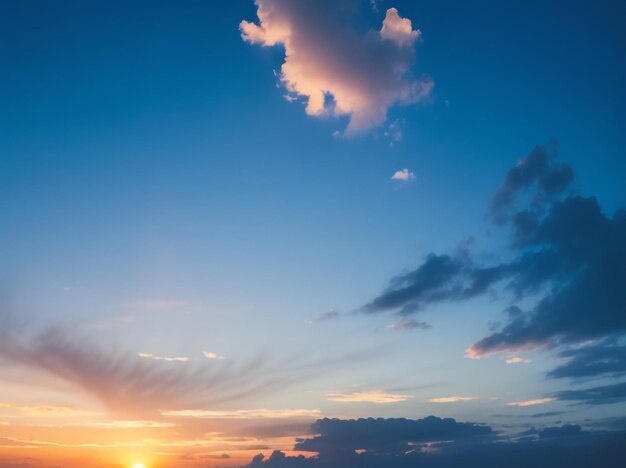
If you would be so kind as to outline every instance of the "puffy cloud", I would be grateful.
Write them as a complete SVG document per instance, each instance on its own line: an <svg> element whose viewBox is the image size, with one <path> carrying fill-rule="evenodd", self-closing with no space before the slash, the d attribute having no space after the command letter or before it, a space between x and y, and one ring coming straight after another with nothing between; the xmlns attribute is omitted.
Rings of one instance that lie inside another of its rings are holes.
<svg viewBox="0 0 626 468"><path fill-rule="evenodd" d="M392 180L399 181L407 182L413 180L415 180L416 177L414 173L408 170L408 168L404 168L404 169L398 171L393 174L391 178Z"/></svg>
<svg viewBox="0 0 626 468"><path fill-rule="evenodd" d="M249 43L267 46L282 45L286 51L279 78L291 97L302 97L306 103L306 113L312 116L349 116L350 120L344 134L350 136L366 131L385 122L389 109L396 104L408 105L418 102L429 95L434 84L428 77L414 78L410 72L415 60L415 44L422 34L414 29L410 20L400 17L395 7L387 11L380 31L371 30L365 35L349 27L350 16L358 10L358 4L325 0L313 2L294 2L290 0L256 0L259 24L247 21L240 22L241 37Z"/></svg>
<svg viewBox="0 0 626 468"><path fill-rule="evenodd" d="M325 396L328 400L338 402L365 402L381 404L395 403L405 401L413 397L408 395L392 393L379 390L367 390L363 391L350 393L329 393Z"/></svg>
<svg viewBox="0 0 626 468"><path fill-rule="evenodd" d="M555 398L541 398L539 399L534 399L507 403L508 406L522 407L533 406L549 403L555 400Z"/></svg>
<svg viewBox="0 0 626 468"><path fill-rule="evenodd" d="M410 20L405 18L400 17L396 8L389 8L386 13L382 28L379 35L384 39L391 40L401 47L405 46L409 46L416 42L420 38L421 32L418 30L413 30L412 25Z"/></svg>
<svg viewBox="0 0 626 468"><path fill-rule="evenodd" d="M443 404L448 403L454 403L462 401L468 401L477 400L479 397L469 396L449 396L447 397L440 397L429 399L428 402L433 403Z"/></svg>
<svg viewBox="0 0 626 468"><path fill-rule="evenodd" d="M171 362L188 362L190 358L186 357L170 357L154 355L153 353L139 352L138 356L143 358L162 361Z"/></svg>

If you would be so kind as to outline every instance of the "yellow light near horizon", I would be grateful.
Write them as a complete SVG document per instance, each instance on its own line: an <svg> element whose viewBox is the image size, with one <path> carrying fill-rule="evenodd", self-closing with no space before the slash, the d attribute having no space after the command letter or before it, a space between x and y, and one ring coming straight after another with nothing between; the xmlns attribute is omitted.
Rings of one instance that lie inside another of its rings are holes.
<svg viewBox="0 0 626 468"><path fill-rule="evenodd" d="M142 463L136 463L131 467L134 468L146 468L146 466Z"/></svg>

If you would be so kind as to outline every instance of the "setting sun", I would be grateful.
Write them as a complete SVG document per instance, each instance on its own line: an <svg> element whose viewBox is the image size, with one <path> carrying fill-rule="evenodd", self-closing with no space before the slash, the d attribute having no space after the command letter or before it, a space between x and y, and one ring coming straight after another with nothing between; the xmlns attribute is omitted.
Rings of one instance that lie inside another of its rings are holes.
<svg viewBox="0 0 626 468"><path fill-rule="evenodd" d="M131 467L134 468L146 468L146 466L142 463L136 463Z"/></svg>

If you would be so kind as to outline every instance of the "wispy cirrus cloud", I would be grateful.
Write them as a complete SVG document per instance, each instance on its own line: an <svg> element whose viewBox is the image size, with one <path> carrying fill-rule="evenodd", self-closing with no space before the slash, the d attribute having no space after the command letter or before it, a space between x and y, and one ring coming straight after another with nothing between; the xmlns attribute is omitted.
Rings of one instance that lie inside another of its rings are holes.
<svg viewBox="0 0 626 468"><path fill-rule="evenodd" d="M330 401L339 402L346 402L353 403L362 402L382 404L396 403L406 401L412 398L410 395L400 394L374 389L372 390L367 390L349 393L333 392L326 394L326 399Z"/></svg>
<svg viewBox="0 0 626 468"><path fill-rule="evenodd" d="M295 2L288 0L256 0L259 24L243 20L240 25L241 35L246 42L268 46L282 45L285 50L285 59L280 72L280 80L287 92L289 99L301 98L306 102L305 112L312 116L349 116L349 123L343 135L353 136L385 123L389 109L396 104L407 105L423 101L431 92L434 84L429 77L414 78L411 73L415 58L415 44L421 39L421 32L414 28L409 19L401 17L395 8L388 8L380 30L371 30L364 35L349 26L352 15L359 11L358 3L323 0L312 2Z"/></svg>
<svg viewBox="0 0 626 468"><path fill-rule="evenodd" d="M138 352L138 356L142 358L155 360L159 361L174 362L188 362L190 358L183 356L177 356L173 357L161 356L153 354L154 353Z"/></svg>

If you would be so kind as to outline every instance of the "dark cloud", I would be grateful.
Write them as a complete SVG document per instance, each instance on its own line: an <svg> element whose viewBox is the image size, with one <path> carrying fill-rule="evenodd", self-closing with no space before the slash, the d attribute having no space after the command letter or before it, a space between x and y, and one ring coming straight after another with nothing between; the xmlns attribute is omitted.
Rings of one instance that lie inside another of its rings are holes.
<svg viewBox="0 0 626 468"><path fill-rule="evenodd" d="M576 378L593 377L603 375L616 376L626 374L626 346L622 346L611 344L602 344L595 346L587 346L580 348L568 349L561 352L557 355L562 358L570 358L568 362L557 367L546 375L550 377L557 378Z"/></svg>
<svg viewBox="0 0 626 468"><path fill-rule="evenodd" d="M531 417L534 418L552 417L562 415L566 413L563 411L552 411L550 412L544 412L532 414Z"/></svg>
<svg viewBox="0 0 626 468"><path fill-rule="evenodd" d="M492 201L491 214L496 223L503 223L508 220L509 211L515 204L519 195L530 188L535 188L535 196L533 201L535 205L546 201L565 190L573 180L573 170L568 164L556 164L556 147L549 150L542 146L537 146L527 156L518 161L516 165L508 171L502 186L497 191Z"/></svg>
<svg viewBox="0 0 626 468"><path fill-rule="evenodd" d="M626 332L626 211L619 211L613 216L605 215L595 197L583 197L567 192L573 180L573 170L567 165L556 162L556 154L550 154L545 148L537 147L510 170L492 202L491 215L496 222L508 226L512 239L510 261L488 265L476 263L466 251L455 254L429 254L419 267L392 280L384 292L360 310L366 313L392 312L402 315L413 314L438 302L467 300L492 290L499 283L515 302L534 295L540 299L527 311L515 305L508 308L508 320L503 327L473 345L469 351L469 357L479 357L490 353L576 343Z"/></svg>
<svg viewBox="0 0 626 468"><path fill-rule="evenodd" d="M619 383L582 389L560 391L552 395L559 400L577 402L592 405L598 405L616 403L626 401L626 382Z"/></svg>
<svg viewBox="0 0 626 468"><path fill-rule="evenodd" d="M312 438L300 440L295 446L295 450L318 452L322 458L328 455L337 456L352 454L356 449L364 449L372 453L402 453L411 449L411 443L439 440L457 440L463 438L477 436L489 436L493 434L491 427L470 423L461 423L449 418L442 419L432 416L423 419L415 420L401 418L393 419L372 418L353 420L327 419L318 420L312 427L313 433L320 434Z"/></svg>
<svg viewBox="0 0 626 468"><path fill-rule="evenodd" d="M626 431L586 431L576 424L533 430L509 436L497 436L489 427L471 423L457 423L453 420L430 417L421 420L405 420L363 419L340 423L335 420L322 420L312 430L324 430L321 436L299 441L293 449L300 450L314 450L320 453L316 456L310 457L298 456L290 457L279 451L275 451L267 458L262 454L257 455L248 467L267 468L385 468L449 468L458 466L489 468L526 468L530 466L548 466L556 468L579 468L593 466L618 467L626 463ZM324 444L319 444L319 437L324 437ZM308 441L317 441L311 446L307 445ZM380 440L386 440L381 449Z"/></svg>
<svg viewBox="0 0 626 468"><path fill-rule="evenodd" d="M442 255L430 254L418 268L405 274L398 276L391 281L389 288L372 302L363 307L363 311L369 313L376 313L390 311L397 311L404 315L416 312L428 304L439 301L457 299L461 292L461 286L455 282L465 271L467 267L465 261L448 255Z"/></svg>

